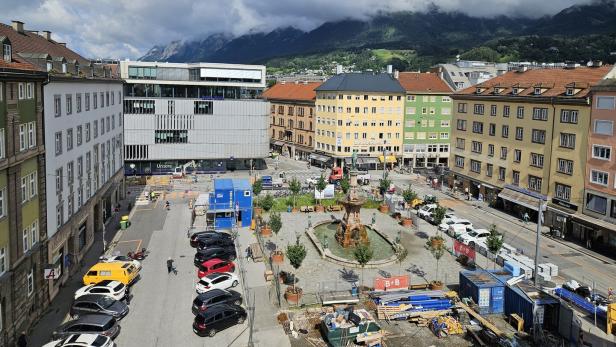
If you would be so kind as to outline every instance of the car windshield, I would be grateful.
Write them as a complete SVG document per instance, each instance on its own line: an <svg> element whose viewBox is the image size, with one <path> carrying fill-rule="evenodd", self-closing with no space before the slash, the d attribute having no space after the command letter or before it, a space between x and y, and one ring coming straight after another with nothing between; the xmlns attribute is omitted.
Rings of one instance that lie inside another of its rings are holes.
<svg viewBox="0 0 616 347"><path fill-rule="evenodd" d="M118 285L113 288L115 292L116 291L117 292L123 289L124 288L124 284L122 283L118 283Z"/></svg>
<svg viewBox="0 0 616 347"><path fill-rule="evenodd" d="M96 337L95 341L93 341L92 346L98 347L103 346L108 342L108 338L104 336L100 335Z"/></svg>
<svg viewBox="0 0 616 347"><path fill-rule="evenodd" d="M472 231L467 234L472 237L478 236L477 235L477 233L473 231Z"/></svg>
<svg viewBox="0 0 616 347"><path fill-rule="evenodd" d="M104 308L108 308L114 304L117 301L107 296L101 296L101 297L99 300L99 304Z"/></svg>

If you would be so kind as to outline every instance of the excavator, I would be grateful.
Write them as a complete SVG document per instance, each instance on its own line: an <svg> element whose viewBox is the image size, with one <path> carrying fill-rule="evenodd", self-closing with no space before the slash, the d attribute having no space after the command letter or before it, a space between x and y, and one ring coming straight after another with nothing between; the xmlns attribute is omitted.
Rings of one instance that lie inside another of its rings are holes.
<svg viewBox="0 0 616 347"><path fill-rule="evenodd" d="M186 171L188 167L191 167L196 169L197 166L194 160L192 160L183 165L175 167L173 174L173 178L182 178L186 175Z"/></svg>

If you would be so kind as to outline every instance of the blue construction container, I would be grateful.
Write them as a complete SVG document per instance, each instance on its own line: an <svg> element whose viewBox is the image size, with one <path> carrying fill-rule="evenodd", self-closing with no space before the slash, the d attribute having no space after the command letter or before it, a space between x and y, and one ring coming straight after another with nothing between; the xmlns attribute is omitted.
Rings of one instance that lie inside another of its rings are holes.
<svg viewBox="0 0 616 347"><path fill-rule="evenodd" d="M505 283L492 273L484 270L470 271L466 270L459 273L459 293L461 298L467 297L471 297L474 302L478 304L480 314L493 314L502 313L504 309L504 291Z"/></svg>
<svg viewBox="0 0 616 347"><path fill-rule="evenodd" d="M232 181L234 192L234 205L236 210L237 216L237 221L240 222L242 227L246 227L250 226L252 218L253 204L253 200L252 187L250 183L247 179L233 179Z"/></svg>
<svg viewBox="0 0 616 347"><path fill-rule="evenodd" d="M233 198L234 192L233 181L230 179L214 179L214 191L210 198L210 209L216 210L229 209L233 210L234 208Z"/></svg>
<svg viewBox="0 0 616 347"><path fill-rule="evenodd" d="M532 282L524 281L515 285L505 287L505 308L504 313L508 316L514 313L518 315L524 319L524 330L527 331L536 323L548 330L554 331L558 328L560 304L558 299L533 286Z"/></svg>

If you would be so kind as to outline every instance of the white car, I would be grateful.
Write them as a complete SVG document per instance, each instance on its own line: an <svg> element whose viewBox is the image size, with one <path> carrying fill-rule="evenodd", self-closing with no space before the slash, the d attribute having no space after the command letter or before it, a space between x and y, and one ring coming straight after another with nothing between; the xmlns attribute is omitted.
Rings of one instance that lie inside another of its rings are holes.
<svg viewBox="0 0 616 347"><path fill-rule="evenodd" d="M110 337L105 336L96 334L72 334L65 338L58 340L54 340L42 346L44 347L112 347L116 346Z"/></svg>
<svg viewBox="0 0 616 347"><path fill-rule="evenodd" d="M114 255L112 256L103 256L99 258L100 263L101 262L127 262L131 263L140 271L142 267L141 262L137 260L135 260L127 256L119 255Z"/></svg>
<svg viewBox="0 0 616 347"><path fill-rule="evenodd" d="M202 278L197 282L196 287L196 291L200 294L208 291L214 289L227 289L232 287L236 287L239 283L238 277L234 273L222 272L220 273L213 273L206 276Z"/></svg>
<svg viewBox="0 0 616 347"><path fill-rule="evenodd" d="M419 217L427 220L432 214L438 206L437 204L428 204L423 206L416 212Z"/></svg>
<svg viewBox="0 0 616 347"><path fill-rule="evenodd" d="M473 230L470 226L462 224L450 224L448 229L446 233L455 239L458 239L463 235Z"/></svg>
<svg viewBox="0 0 616 347"><path fill-rule="evenodd" d="M107 296L112 298L116 300L120 300L124 298L126 293L126 286L122 283L118 281L105 280L98 283L85 286L77 290L75 294L75 299L76 299L84 295L93 294L99 294Z"/></svg>
<svg viewBox="0 0 616 347"><path fill-rule="evenodd" d="M311 187L315 186L320 178L320 176L314 176L312 177L308 177L306 180L306 184L309 186L307 187Z"/></svg>
<svg viewBox="0 0 616 347"><path fill-rule="evenodd" d="M470 245L472 246L479 241L485 241L490 234L490 232L486 229L473 229L467 233L460 236L460 241L466 245Z"/></svg>
<svg viewBox="0 0 616 347"><path fill-rule="evenodd" d="M439 230L444 231L448 231L451 224L452 225L457 224L464 225L468 227L472 228L472 223L469 221L465 219L458 218L454 216L453 217L445 218L443 219L442 223L438 226Z"/></svg>

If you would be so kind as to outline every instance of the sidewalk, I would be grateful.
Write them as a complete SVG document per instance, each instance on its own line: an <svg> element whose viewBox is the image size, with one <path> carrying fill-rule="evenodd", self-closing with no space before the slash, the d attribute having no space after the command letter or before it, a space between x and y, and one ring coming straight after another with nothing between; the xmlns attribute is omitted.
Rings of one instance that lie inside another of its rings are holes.
<svg viewBox="0 0 616 347"><path fill-rule="evenodd" d="M74 274L70 276L66 283L61 287L59 292L53 300L42 317L38 321L29 331L29 345L36 346L41 346L51 340L51 332L66 320L71 305L73 301L75 291L83 286L82 277L89 268L96 263L103 252L103 243L102 232L95 232L93 244L86 253L81 263L79 268ZM129 200L126 199L120 202L121 207L119 212L113 214L105 225L105 235L108 246L118 231L121 215L128 214L127 205Z"/></svg>

